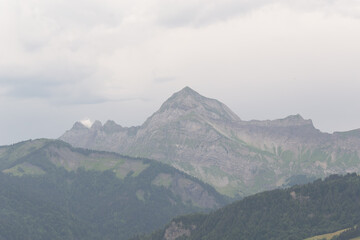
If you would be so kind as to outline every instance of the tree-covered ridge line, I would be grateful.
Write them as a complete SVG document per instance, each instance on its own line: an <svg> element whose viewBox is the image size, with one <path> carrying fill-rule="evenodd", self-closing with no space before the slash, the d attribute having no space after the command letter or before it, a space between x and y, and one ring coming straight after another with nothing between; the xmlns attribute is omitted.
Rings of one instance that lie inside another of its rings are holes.
<svg viewBox="0 0 360 240"><path fill-rule="evenodd" d="M150 235L136 238L151 240L169 239L196 240L202 239L211 240L221 239L228 240L258 240L262 239L277 240L300 240L319 235L353 227L360 222L360 177L355 174L348 174L344 176L333 175L323 180L320 179L308 184L295 186L287 189L280 189L259 193L224 207L207 215L191 215L175 218L163 229ZM177 238L169 238L170 234L180 233Z"/></svg>
<svg viewBox="0 0 360 240"><path fill-rule="evenodd" d="M35 140L29 140L7 146L0 146L0 171L6 170L19 164L28 163L33 163L45 171L59 167L63 167L69 171L78 169L67 168L56 162L49 161L53 155L59 156L58 152L53 154L53 150L62 148L67 151L74 152L87 157L92 156L100 161L107 163L107 161L112 160L117 161L121 163L125 161L132 162L140 162L146 165L154 165L171 173L175 173L192 180L193 181L204 186L211 194L215 194L219 197L226 199L225 202L231 201L231 199L221 195L214 188L208 184L203 182L196 178L176 169L166 164L147 158L126 156L115 152L101 151L74 147L64 141L49 139L39 139ZM89 161L77 167L86 170L97 170L101 171L110 170L114 170L111 165L109 166L97 168ZM130 170L127 174L135 177L134 172ZM89 167L85 165L89 163ZM128 164L126 167L129 168Z"/></svg>
<svg viewBox="0 0 360 240"><path fill-rule="evenodd" d="M72 239L76 240L87 239L126 239L139 232L150 232L162 226L176 215L200 211L207 211L214 207L224 205L228 200L215 191L212 187L169 166L148 159L132 158L113 153L74 148L68 144L57 140L42 140L28 141L13 145L0 147L0 239L30 239ZM42 170L41 175L34 172L28 172L27 166ZM166 176L167 184L155 184L161 182L161 176ZM140 171L136 172L137 166L147 166ZM196 190L202 194L196 196ZM101 165L93 163L97 162L106 164ZM13 173L24 173L19 175Z"/></svg>

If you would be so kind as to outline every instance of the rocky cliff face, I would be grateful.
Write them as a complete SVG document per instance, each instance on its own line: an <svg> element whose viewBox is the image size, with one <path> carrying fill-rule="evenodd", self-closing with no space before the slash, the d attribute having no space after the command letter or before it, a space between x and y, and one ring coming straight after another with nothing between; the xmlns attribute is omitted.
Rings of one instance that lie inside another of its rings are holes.
<svg viewBox="0 0 360 240"><path fill-rule="evenodd" d="M186 87L172 96L162 105L160 109L147 119L143 125L138 127L124 128L111 121L106 122L103 126L98 122L90 128L86 128L79 123L75 123L74 127L59 138L77 147L118 152L134 156L152 158L169 164L209 183L222 193L232 196L237 194L245 195L281 186L293 175L303 175L320 177L333 173L342 173L360 170L360 129L344 133L327 134L315 129L311 120L305 120L299 115L290 116L283 119L268 121L243 121L227 107L219 101L202 96L190 88Z"/></svg>

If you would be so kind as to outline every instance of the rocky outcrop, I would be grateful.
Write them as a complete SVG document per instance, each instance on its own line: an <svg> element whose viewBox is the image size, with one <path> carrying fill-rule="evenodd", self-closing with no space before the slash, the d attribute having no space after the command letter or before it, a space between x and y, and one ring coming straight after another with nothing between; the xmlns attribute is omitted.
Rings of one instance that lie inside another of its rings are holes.
<svg viewBox="0 0 360 240"><path fill-rule="evenodd" d="M182 222L175 223L177 222L172 221L170 225L166 228L164 235L164 239L167 240L175 240L183 236L188 237L191 235L191 230L193 230L196 228L194 224L193 226L192 224L191 229L184 227Z"/></svg>

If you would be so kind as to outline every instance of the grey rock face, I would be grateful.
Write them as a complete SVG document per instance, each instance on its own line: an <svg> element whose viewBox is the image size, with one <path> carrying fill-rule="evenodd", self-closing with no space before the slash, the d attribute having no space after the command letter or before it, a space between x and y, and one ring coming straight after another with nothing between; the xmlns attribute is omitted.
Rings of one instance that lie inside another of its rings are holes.
<svg viewBox="0 0 360 240"><path fill-rule="evenodd" d="M164 235L164 239L167 240L175 240L183 236L189 237L191 234L191 230L193 230L197 227L193 226L190 229L183 226L182 222L177 223L173 221L166 229Z"/></svg>
<svg viewBox="0 0 360 240"><path fill-rule="evenodd" d="M60 139L78 147L82 147L99 150L112 151L133 156L152 158L172 165L214 186L219 192L232 196L237 194L242 196L282 186L288 178L294 175L301 175L321 177L334 173L342 173L360 171L360 130L331 134L323 133L313 127L312 120L305 120L299 115L290 116L283 119L260 121L243 121L225 105L216 100L207 98L187 87L171 96L142 126L128 128L124 128L111 121L102 126L98 123L89 129L76 123L73 128L65 133Z"/></svg>

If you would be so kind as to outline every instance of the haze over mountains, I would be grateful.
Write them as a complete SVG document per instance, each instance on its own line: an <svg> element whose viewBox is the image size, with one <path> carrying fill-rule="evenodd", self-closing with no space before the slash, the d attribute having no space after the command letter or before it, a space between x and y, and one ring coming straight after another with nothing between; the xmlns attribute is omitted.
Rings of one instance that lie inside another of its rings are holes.
<svg viewBox="0 0 360 240"><path fill-rule="evenodd" d="M138 233L148 233L161 227L177 215L217 209L231 200L220 193L233 197L241 197L262 191L305 182L334 173L359 172L360 130L327 134L315 129L311 120L305 120L299 114L272 121L243 121L224 104L214 99L208 99L187 87L172 95L142 126L124 128L112 121L103 124L97 120L94 124L78 122L58 140L38 139L0 147L0 199L3 205L0 209L0 239L127 239ZM165 228L143 239L225 239L239 239L240 234L245 239L302 239L306 237L353 227L360 222L357 200L359 196L359 177L355 174L342 177L333 176L324 181L319 180L312 185L257 194L207 215L202 214L178 217ZM278 220L272 222L274 215ZM352 234L358 234L354 228ZM263 227L256 227L261 223Z"/></svg>
<svg viewBox="0 0 360 240"><path fill-rule="evenodd" d="M321 132L314 127L311 120L305 120L299 115L290 116L283 119L262 121L243 121L225 105L217 100L204 97L188 87L174 94L150 117L141 126L125 128L111 121L106 122L103 126L98 120L89 128L78 122L74 124L73 128L59 138L77 147L110 151L132 156L151 158L171 165L214 186L219 192L232 196L244 196L265 190L283 186L295 179L304 179L316 177L322 177L334 173L359 172L360 130L356 130L331 134Z"/></svg>

